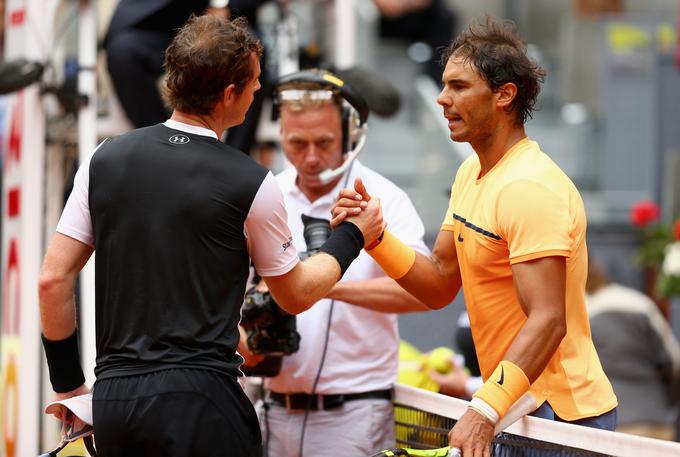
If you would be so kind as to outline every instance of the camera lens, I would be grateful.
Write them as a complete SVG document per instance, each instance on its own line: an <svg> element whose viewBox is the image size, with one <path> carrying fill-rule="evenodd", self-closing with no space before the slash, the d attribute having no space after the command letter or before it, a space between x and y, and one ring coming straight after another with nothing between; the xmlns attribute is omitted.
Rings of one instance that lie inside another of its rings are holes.
<svg viewBox="0 0 680 457"><path fill-rule="evenodd" d="M307 247L307 252L313 253L319 250L319 249L330 236L331 232L330 221L323 219L310 217L305 215L301 216L304 225L303 234Z"/></svg>

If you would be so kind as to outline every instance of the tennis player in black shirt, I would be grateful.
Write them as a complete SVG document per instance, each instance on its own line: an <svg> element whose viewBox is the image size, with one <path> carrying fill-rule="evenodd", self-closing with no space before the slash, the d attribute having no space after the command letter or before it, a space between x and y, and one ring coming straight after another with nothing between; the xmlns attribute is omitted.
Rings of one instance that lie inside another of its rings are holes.
<svg viewBox="0 0 680 457"><path fill-rule="evenodd" d="M260 432L254 410L236 380L242 359L236 351L239 335L237 326L251 259L280 306L292 313L302 312L327 294L362 248L377 239L384 225L378 199L365 203L365 210L336 229L318 254L301 263L292 242L282 195L272 174L241 152L217 141L224 130L242 122L259 86L261 45L248 31L244 20L229 21L211 16L193 17L180 29L166 52L164 94L174 113L166 123L140 129L103 141L78 171L73 188L44 261L39 288L43 340L53 388L59 400L88 392L79 359L74 292L77 275L95 250L96 322L96 381L93 388L93 415L96 447L100 456L257 456L261 454Z"/></svg>

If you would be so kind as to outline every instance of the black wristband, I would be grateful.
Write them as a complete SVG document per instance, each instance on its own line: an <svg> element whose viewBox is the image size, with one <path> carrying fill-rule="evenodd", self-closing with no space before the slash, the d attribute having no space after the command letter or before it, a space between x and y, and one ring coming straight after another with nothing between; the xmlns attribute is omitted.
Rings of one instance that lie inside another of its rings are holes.
<svg viewBox="0 0 680 457"><path fill-rule="evenodd" d="M325 252L333 256L339 263L341 270L341 278L345 272L352 262L360 253L364 245L364 238L362 233L356 225L347 221L343 221L334 229L331 235L320 248L320 251Z"/></svg>
<svg viewBox="0 0 680 457"><path fill-rule="evenodd" d="M63 393L71 391L79 387L84 384L85 380L81 365L78 344L78 332L77 328L72 335L65 339L56 341L47 339L43 334L41 336L49 370L50 380L54 391L58 393Z"/></svg>

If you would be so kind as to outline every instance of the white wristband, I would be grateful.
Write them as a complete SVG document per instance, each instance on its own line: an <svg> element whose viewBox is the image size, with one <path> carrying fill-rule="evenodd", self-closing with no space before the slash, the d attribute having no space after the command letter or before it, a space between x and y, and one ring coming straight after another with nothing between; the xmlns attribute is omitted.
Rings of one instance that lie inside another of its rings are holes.
<svg viewBox="0 0 680 457"><path fill-rule="evenodd" d="M478 397L473 397L470 402L468 407L481 415L485 417L495 426L498 422L500 418L499 414L485 401Z"/></svg>

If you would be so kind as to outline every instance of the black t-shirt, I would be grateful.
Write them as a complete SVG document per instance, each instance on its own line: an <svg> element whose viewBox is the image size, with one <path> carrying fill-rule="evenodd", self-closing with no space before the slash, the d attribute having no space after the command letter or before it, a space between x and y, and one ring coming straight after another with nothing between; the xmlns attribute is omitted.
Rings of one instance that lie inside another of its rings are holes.
<svg viewBox="0 0 680 457"><path fill-rule="evenodd" d="M92 157L89 168L89 204L95 247L97 358L95 372L98 378L145 373L173 367L200 368L236 374L241 360L237 353L239 312L248 275L249 257L244 231L244 222L267 171L242 153L212 138L171 129L162 124L134 131L106 141Z"/></svg>

